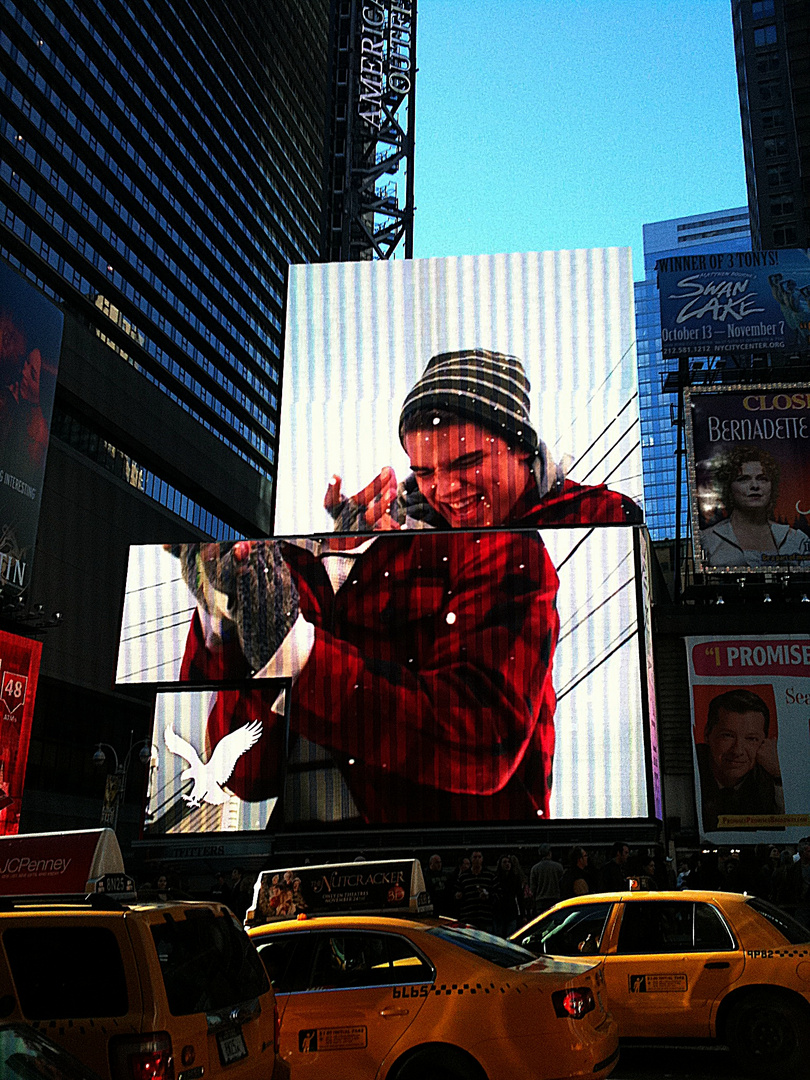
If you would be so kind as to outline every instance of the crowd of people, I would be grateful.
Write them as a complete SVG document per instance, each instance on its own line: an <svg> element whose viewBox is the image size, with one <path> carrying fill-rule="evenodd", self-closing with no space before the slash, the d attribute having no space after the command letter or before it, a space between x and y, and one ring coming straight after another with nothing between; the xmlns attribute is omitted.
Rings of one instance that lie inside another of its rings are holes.
<svg viewBox="0 0 810 1080"><path fill-rule="evenodd" d="M692 853L682 861L679 873L661 848L642 847L634 851L626 841L615 841L608 850L575 845L556 858L549 844L542 844L534 854L502 852L493 864L487 861L481 848L474 848L448 869L439 852L421 859L426 888L436 916L449 916L469 925L505 938L562 899L593 893L629 890L708 889L748 893L766 898L810 928L810 835L795 845L751 845L737 849L709 850ZM247 874L238 866L227 873L219 871L204 898L225 902L241 920L252 903L255 877ZM189 899L177 876L163 871L154 882L140 886L138 895L145 900ZM265 899L269 909L285 901L285 882L279 881ZM290 902L295 908L295 880L290 876Z"/></svg>

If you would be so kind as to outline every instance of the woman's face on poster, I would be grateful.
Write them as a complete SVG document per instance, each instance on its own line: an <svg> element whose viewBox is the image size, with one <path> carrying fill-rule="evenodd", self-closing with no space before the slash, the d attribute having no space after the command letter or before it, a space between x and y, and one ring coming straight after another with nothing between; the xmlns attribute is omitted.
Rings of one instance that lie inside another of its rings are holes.
<svg viewBox="0 0 810 1080"><path fill-rule="evenodd" d="M742 464L737 474L731 482L731 491L734 508L741 509L763 509L770 505L773 486L760 461L752 460Z"/></svg>

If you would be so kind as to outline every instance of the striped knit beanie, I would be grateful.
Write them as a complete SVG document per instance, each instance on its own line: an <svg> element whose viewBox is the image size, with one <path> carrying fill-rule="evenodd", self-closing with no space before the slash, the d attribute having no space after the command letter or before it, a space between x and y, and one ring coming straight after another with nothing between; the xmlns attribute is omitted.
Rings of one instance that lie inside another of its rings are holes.
<svg viewBox="0 0 810 1080"><path fill-rule="evenodd" d="M434 410L444 411L477 424L489 431L536 454L541 444L529 418L530 384L520 361L516 357L478 348L439 354L430 359L424 372L405 399L400 418L399 430L401 442L406 430L414 430L410 423L415 414Z"/></svg>

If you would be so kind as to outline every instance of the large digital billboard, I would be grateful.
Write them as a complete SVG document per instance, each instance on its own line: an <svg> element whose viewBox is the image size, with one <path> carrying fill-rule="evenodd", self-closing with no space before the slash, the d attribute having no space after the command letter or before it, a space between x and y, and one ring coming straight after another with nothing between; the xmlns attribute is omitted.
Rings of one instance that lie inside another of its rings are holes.
<svg viewBox="0 0 810 1080"><path fill-rule="evenodd" d="M11 593L22 593L29 583L37 530L64 316L53 303L0 259L0 585Z"/></svg>
<svg viewBox="0 0 810 1080"><path fill-rule="evenodd" d="M372 480L386 470L381 487L397 489L402 517L414 502L411 463L403 438L418 404L435 405L487 425L529 450L543 500L542 524L641 520L571 486L604 484L641 505L642 487L632 270L629 248L615 248L436 259L375 261L292 266L289 271L274 530L278 535L303 535L333 528L335 523L323 506L368 490ZM339 490L329 482L340 476Z"/></svg>
<svg viewBox="0 0 810 1080"><path fill-rule="evenodd" d="M736 352L803 352L810 349L810 258L804 248L762 251L707 254L686 254L659 260L656 265L661 314L662 352L664 357L714 356Z"/></svg>
<svg viewBox="0 0 810 1080"><path fill-rule="evenodd" d="M652 814L651 779L647 771L644 642L638 626L641 601L639 529L606 527L532 530L405 530L380 532L347 549L345 536L131 549L118 668L118 683L160 683L153 738L157 754L147 810L146 832L224 831L331 822L345 825L474 822L536 823L547 818L634 818Z"/></svg>
<svg viewBox="0 0 810 1080"><path fill-rule="evenodd" d="M647 817L661 807L654 786L642 611L641 475L630 256L626 249L290 267L275 512L276 540L131 549L117 681L162 683L154 738L163 763L154 779L146 826L158 832L338 822L357 825Z"/></svg>
<svg viewBox="0 0 810 1080"><path fill-rule="evenodd" d="M695 557L705 571L730 573L774 571L810 571L810 385L772 384L686 389L685 395Z"/></svg>
<svg viewBox="0 0 810 1080"><path fill-rule="evenodd" d="M797 635L733 638L691 637L686 639L691 690L698 817L701 834L709 841L722 843L795 842L807 834L810 827L810 780L807 767L810 756L810 637Z"/></svg>
<svg viewBox="0 0 810 1080"><path fill-rule="evenodd" d="M18 832L31 728L42 647L41 642L0 631L0 835L14 834Z"/></svg>

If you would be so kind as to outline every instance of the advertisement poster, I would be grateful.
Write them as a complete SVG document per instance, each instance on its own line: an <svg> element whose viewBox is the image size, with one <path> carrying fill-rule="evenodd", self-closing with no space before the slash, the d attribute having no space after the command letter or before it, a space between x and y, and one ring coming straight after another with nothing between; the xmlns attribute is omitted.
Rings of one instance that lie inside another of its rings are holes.
<svg viewBox="0 0 810 1080"><path fill-rule="evenodd" d="M322 915L368 912L405 915L410 911L432 912L420 864L415 860L375 860L359 863L311 865L265 870L259 875L254 888L253 904L247 916L247 922L255 926L274 920L296 918L299 914Z"/></svg>
<svg viewBox="0 0 810 1080"><path fill-rule="evenodd" d="M360 826L646 817L655 813L640 618L638 526L643 520L631 262L627 248L477 257L296 266L290 271L273 541L131 548L117 671L118 683L160 683L162 708L189 710L187 738L203 762L213 762L220 742L239 733L233 777L223 787L253 808L238 819L290 828L315 822ZM195 758L187 765L160 712L154 732L173 811L156 797L152 822L214 820L216 815L191 806ZM267 680L289 680L287 697Z"/></svg>
<svg viewBox="0 0 810 1080"><path fill-rule="evenodd" d="M291 266L289 274L274 529L276 535L302 535L355 525L342 500L361 493L369 503L375 495L368 488L381 474L398 495L395 509L412 520L413 475L405 431L418 405L442 402L444 412L473 419L531 449L538 483L545 491L547 505L539 525L641 521L642 481L631 254L627 247L411 260L396 260ZM606 487L630 499L636 511L611 515L600 496L572 503L575 486ZM466 515L466 527L483 525Z"/></svg>
<svg viewBox="0 0 810 1080"><path fill-rule="evenodd" d="M717 572L810 571L810 386L793 384L729 386L722 389L687 388L685 395L695 557L705 571Z"/></svg>
<svg viewBox="0 0 810 1080"><path fill-rule="evenodd" d="M0 585L10 593L21 593L29 583L37 529L63 325L63 314L39 291L0 259Z"/></svg>
<svg viewBox="0 0 810 1080"><path fill-rule="evenodd" d="M803 352L810 349L810 257L804 248L765 251L685 255L662 259L656 264L661 313L663 357L715 356L733 352Z"/></svg>
<svg viewBox="0 0 810 1080"><path fill-rule="evenodd" d="M42 647L41 642L0 631L0 835L17 834L19 827L19 821L24 785L30 735Z"/></svg>
<svg viewBox="0 0 810 1080"><path fill-rule="evenodd" d="M686 639L692 703L695 772L700 834L714 843L795 843L810 832L810 775L806 766L810 758L810 636L725 638L693 637Z"/></svg>
<svg viewBox="0 0 810 1080"><path fill-rule="evenodd" d="M117 671L118 684L159 684L153 738L156 756L146 821L147 832L221 831L335 822L347 825L503 821L531 823L546 819L645 818L654 805L649 795L639 614L638 529L607 528L507 531L407 530L374 534L347 558L341 543L313 537L216 545L145 546L131 548ZM346 578L335 593L332 579ZM282 694L284 677L293 688Z"/></svg>

